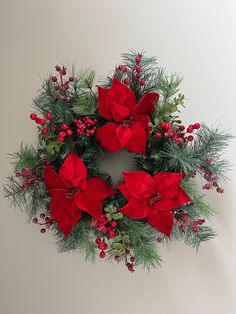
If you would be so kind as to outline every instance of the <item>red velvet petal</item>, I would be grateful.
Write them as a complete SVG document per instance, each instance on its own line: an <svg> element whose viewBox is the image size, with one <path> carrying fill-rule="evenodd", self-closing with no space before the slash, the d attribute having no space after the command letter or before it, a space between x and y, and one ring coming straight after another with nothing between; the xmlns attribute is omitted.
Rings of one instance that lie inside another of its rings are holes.
<svg viewBox="0 0 236 314"><path fill-rule="evenodd" d="M52 168L47 161L44 173L44 181L47 187L50 194L52 195L53 191L58 189L66 191L70 189L71 187L71 185L67 182L52 169Z"/></svg>
<svg viewBox="0 0 236 314"><path fill-rule="evenodd" d="M59 171L59 175L61 176L74 187L84 190L86 187L87 168L81 159L74 153L72 151L66 158L64 162Z"/></svg>
<svg viewBox="0 0 236 314"><path fill-rule="evenodd" d="M103 207L102 201L98 200L95 200L88 198L87 194L84 192L77 192L75 196L75 200L76 204L79 208L80 209L85 211L89 214L95 218L99 218L101 216Z"/></svg>
<svg viewBox="0 0 236 314"><path fill-rule="evenodd" d="M77 207L74 202L74 200L67 200L65 199L63 194L62 193L61 195L59 191L57 193L57 197L53 197L50 205L51 219L55 219L57 223L60 230L64 233L65 237L67 237L70 232L75 224L81 219L81 212Z"/></svg>
<svg viewBox="0 0 236 314"><path fill-rule="evenodd" d="M192 202L191 198L190 198L182 188L179 188L178 192L177 192L175 197L173 199L175 200L176 204L177 207L175 208L179 207L189 202Z"/></svg>
<svg viewBox="0 0 236 314"><path fill-rule="evenodd" d="M126 184L124 183L120 184L115 185L117 186L117 187L126 199L128 202L132 196L131 195L128 189L127 188Z"/></svg>
<svg viewBox="0 0 236 314"><path fill-rule="evenodd" d="M161 172L155 174L153 178L153 191L154 193L158 193L158 192L162 194L167 198L171 198L176 195L177 192L181 183L183 177L183 173L182 173Z"/></svg>
<svg viewBox="0 0 236 314"><path fill-rule="evenodd" d="M136 103L136 99L135 95L132 91L132 90L128 88L125 84L121 83L115 76L114 78L111 87L107 96L106 103L107 109L109 106L109 111L113 112L113 107L115 103L123 107L127 108L131 113L131 110L135 107Z"/></svg>
<svg viewBox="0 0 236 314"><path fill-rule="evenodd" d="M131 152L145 154L146 143L147 139L147 135L144 129L140 126L135 123L133 124L132 124L130 128L132 132L132 135L130 139L127 143L124 148Z"/></svg>
<svg viewBox="0 0 236 314"><path fill-rule="evenodd" d="M171 233L174 221L174 218L172 213L168 211L160 212L154 210L149 214L147 218L147 222L153 227L158 229L159 232L163 233L169 237Z"/></svg>
<svg viewBox="0 0 236 314"><path fill-rule="evenodd" d="M132 135L132 132L129 127L124 127L124 126L120 124L121 125L118 125L116 132L118 138L120 143L121 147L124 147L130 139Z"/></svg>
<svg viewBox="0 0 236 314"><path fill-rule="evenodd" d="M105 181L98 177L92 177L87 180L87 184L85 192L89 199L96 200L102 200L116 193L116 191L111 188Z"/></svg>
<svg viewBox="0 0 236 314"><path fill-rule="evenodd" d="M143 96L139 102L133 110L133 114L145 114L151 117L155 109L155 107L160 95L157 93L153 92L149 92Z"/></svg>
<svg viewBox="0 0 236 314"><path fill-rule="evenodd" d="M113 119L112 112L111 108L107 108L106 102L107 96L109 92L109 90L101 87L99 86L97 86L98 90L98 110L101 116L109 120L111 120Z"/></svg>
<svg viewBox="0 0 236 314"><path fill-rule="evenodd" d="M140 125L141 127L145 129L149 127L150 118L146 115L140 114L136 114L138 115L134 115L134 118L133 123Z"/></svg>
<svg viewBox="0 0 236 314"><path fill-rule="evenodd" d="M113 106L113 118L115 122L120 122L130 114L130 110L127 108L120 105L116 103L114 103Z"/></svg>
<svg viewBox="0 0 236 314"><path fill-rule="evenodd" d="M98 140L100 141L101 145L109 151L111 152L115 152L119 150L120 150L121 146L117 136L116 131L118 125L113 123L109 123L99 128L96 135Z"/></svg>
<svg viewBox="0 0 236 314"><path fill-rule="evenodd" d="M123 172L123 178L124 176L126 186L130 194L135 197L139 199L148 198L151 194L152 184L152 180L151 176L147 173L142 171L137 171L139 172Z"/></svg>
<svg viewBox="0 0 236 314"><path fill-rule="evenodd" d="M63 215L64 211L65 211L71 215L71 216L75 214L76 210L78 210L78 209L73 198L70 198L72 199L66 197L66 192L59 190L53 190L53 194L51 202L53 204L52 209L54 213L59 214L57 213L62 213ZM51 213L52 215L52 212Z"/></svg>
<svg viewBox="0 0 236 314"><path fill-rule="evenodd" d="M73 228L76 223L81 219L82 215L80 210L77 210L75 214L72 216L71 216L68 214L66 214L62 216L55 217L56 222L57 222L59 228L64 234L65 238L67 237Z"/></svg>
<svg viewBox="0 0 236 314"><path fill-rule="evenodd" d="M120 209L120 212L134 219L142 219L146 217L150 213L151 207L145 206L143 204L141 200L136 198L132 197L126 205Z"/></svg>

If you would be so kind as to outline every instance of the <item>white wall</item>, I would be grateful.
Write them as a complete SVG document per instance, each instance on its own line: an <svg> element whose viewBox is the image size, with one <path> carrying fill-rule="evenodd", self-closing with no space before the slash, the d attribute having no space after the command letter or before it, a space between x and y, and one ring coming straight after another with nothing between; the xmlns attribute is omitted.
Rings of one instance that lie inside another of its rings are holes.
<svg viewBox="0 0 236 314"><path fill-rule="evenodd" d="M235 121L235 98L233 94L233 75L235 71L235 22L235 3L228 0L145 0L96 1L86 0L20 0L0 0L0 29L1 39L0 60L1 120L0 125L1 147L0 173L2 179L11 172L6 153L16 149L22 139L26 142L35 142L36 134L33 124L27 118L30 108L31 100L43 77L47 75L55 64L62 62L66 64L76 62L81 66L93 65L98 74L104 76L118 63L120 53L128 48L147 49L149 55L156 55L161 65L184 76L183 90L186 94L188 107L183 113L185 122L206 121L209 125L219 119L236 134ZM41 235L35 226L26 224L26 216L17 209L8 208L6 200L1 199L0 231L0 314L7 314L121 314L158 314L232 314L236 312L235 295L235 227L236 209L235 211L235 172L230 175L232 181L225 184L225 195L209 194L208 199L220 211L213 221L219 232L218 238L204 245L197 255L182 243L172 244L171 249L163 248L162 253L165 261L162 269L148 273L139 269L132 276L124 267L98 262L95 266L84 262L82 257L75 254L59 256L50 234ZM228 151L228 156L233 163L236 153L235 141Z"/></svg>

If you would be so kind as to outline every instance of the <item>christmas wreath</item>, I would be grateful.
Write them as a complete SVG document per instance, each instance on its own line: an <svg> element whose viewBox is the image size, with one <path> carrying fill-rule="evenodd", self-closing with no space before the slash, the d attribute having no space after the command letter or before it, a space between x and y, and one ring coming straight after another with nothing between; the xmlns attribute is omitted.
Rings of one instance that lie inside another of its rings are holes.
<svg viewBox="0 0 236 314"><path fill-rule="evenodd" d="M135 266L141 264L147 268L159 266L161 259L158 249L162 243L180 239L197 250L201 243L214 237L216 233L211 226L206 226L205 221L213 215L214 209L203 199L203 194L197 187L194 178L205 180L202 187L204 191L215 189L219 193L224 193L219 183L224 177L229 164L223 158L222 153L232 136L218 126L210 128L204 124L196 122L185 127L179 117L180 107L184 105L184 96L178 92L181 80L177 75L167 75L164 70L157 65L156 59L147 57L142 53L131 51L122 55L122 62L99 86L94 86L95 72L90 69L76 73L73 67L69 72L65 67L55 66L55 75L47 78L33 104L35 112L30 114L30 118L38 127L38 144L36 148L30 145L21 144L19 150L11 155L14 165L14 175L9 177L4 187L6 195L14 206L24 208L33 223L40 226L41 234L49 230L56 236L59 250L63 252L73 250L84 251L86 258L93 260L97 253L103 258L124 262L129 271L133 272ZM123 172L119 183L115 184L110 175L102 170L99 162L107 152L114 153L124 149L131 153L136 166L136 171Z"/></svg>

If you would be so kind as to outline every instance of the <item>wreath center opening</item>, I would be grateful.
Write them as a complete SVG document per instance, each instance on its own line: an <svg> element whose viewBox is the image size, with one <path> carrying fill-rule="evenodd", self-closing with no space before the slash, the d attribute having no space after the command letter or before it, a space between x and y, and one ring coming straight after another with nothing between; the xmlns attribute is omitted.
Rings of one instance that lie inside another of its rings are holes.
<svg viewBox="0 0 236 314"><path fill-rule="evenodd" d="M111 176L112 182L115 184L121 181L122 179L122 172L124 172L137 171L137 167L135 163L134 156L134 154L126 151L120 151L113 153L105 152L104 155L100 156L99 159L99 165L101 170L107 173Z"/></svg>

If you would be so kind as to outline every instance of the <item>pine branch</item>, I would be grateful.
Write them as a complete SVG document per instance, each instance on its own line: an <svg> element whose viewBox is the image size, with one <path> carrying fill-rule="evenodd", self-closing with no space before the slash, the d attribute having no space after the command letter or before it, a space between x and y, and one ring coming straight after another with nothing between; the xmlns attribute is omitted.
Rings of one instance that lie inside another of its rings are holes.
<svg viewBox="0 0 236 314"><path fill-rule="evenodd" d="M189 181L183 180L181 186L182 184L182 187L185 191L190 197L193 201L194 205L193 205L196 210L198 211L200 216L202 215L204 217L209 218L215 214L216 210L212 207L206 202L204 200L204 195L201 195L197 190L197 188L194 183Z"/></svg>
<svg viewBox="0 0 236 314"><path fill-rule="evenodd" d="M221 130L220 127L210 128L203 124L201 129L199 130L193 143L189 143L183 146L176 145L173 141L166 142L163 150L158 153L157 156L156 165L154 161L153 165L157 166L161 164L165 164L169 171L180 172L198 172L201 174L204 172L198 167L199 163L213 173L217 173L223 179L225 179L225 173L229 167L228 162L223 159L223 154L225 150L228 146L230 141L233 137L227 132ZM207 160L210 158L212 162L208 164ZM151 157L155 160L155 154Z"/></svg>
<svg viewBox="0 0 236 314"><path fill-rule="evenodd" d="M142 221L131 220L126 216L121 225L123 230L125 231L128 236L130 240L130 245L134 253L136 260L136 265L142 265L146 269L150 270L151 268L155 268L161 265L161 258L159 254L157 245L156 244L156 240L158 235L157 231L146 223Z"/></svg>
<svg viewBox="0 0 236 314"><path fill-rule="evenodd" d="M58 248L59 252L63 253L64 252L68 252L72 250L76 250L85 254L85 256L86 260L90 260L90 261L94 262L97 252L97 246L94 240L95 238L93 233L93 229L91 228L89 220L85 216L83 219L78 222L70 233L66 240L65 241L64 235L58 228L55 224L53 227L54 233L57 239Z"/></svg>

